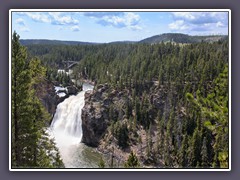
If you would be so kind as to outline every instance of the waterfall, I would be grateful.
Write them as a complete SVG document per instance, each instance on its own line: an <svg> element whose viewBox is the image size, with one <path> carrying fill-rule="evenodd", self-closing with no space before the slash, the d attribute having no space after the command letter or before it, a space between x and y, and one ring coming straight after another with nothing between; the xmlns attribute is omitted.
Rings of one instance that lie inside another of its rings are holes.
<svg viewBox="0 0 240 180"><path fill-rule="evenodd" d="M66 166L72 167L71 165L70 158L72 154L80 144L82 136L82 127L81 112L85 102L84 101L84 95L87 90L92 90L93 88L94 87L86 83L84 83L83 86L83 91L82 91L75 96L71 96L63 101L62 103L58 104L50 129L55 140L56 144L59 149L62 158L65 165Z"/></svg>

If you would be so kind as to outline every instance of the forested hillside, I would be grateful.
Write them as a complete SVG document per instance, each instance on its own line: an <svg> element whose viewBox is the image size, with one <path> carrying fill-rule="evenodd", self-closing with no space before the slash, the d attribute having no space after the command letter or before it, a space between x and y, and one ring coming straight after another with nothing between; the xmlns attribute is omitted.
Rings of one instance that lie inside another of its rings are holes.
<svg viewBox="0 0 240 180"><path fill-rule="evenodd" d="M22 39L21 38L20 43L25 46L28 45L34 45L32 44L36 45L40 44L51 45L81 45L96 44L94 43L85 42L75 41L65 41L55 40L39 39L28 39L26 40Z"/></svg>
<svg viewBox="0 0 240 180"><path fill-rule="evenodd" d="M87 120L85 122L83 116L83 128L87 133L83 134L83 141L98 147L103 151L113 152L112 148L114 147L115 156L119 157L119 159L129 153L129 149L133 150L141 162L141 166L172 167L170 168L179 167L189 168L198 167L228 167L228 41L220 41L215 43L201 43L182 46L170 43L164 43L153 45L144 44L132 45L131 44L102 46L97 53L91 54L82 59L79 65L75 70L75 73L80 73L80 77L89 79L97 83L95 92L86 99L86 107L92 111L84 110L91 115L91 117L97 121L95 124L86 116ZM88 122L92 123L93 129L88 132L89 126ZM96 138L89 140L88 134L94 132L91 136Z"/></svg>
<svg viewBox="0 0 240 180"><path fill-rule="evenodd" d="M219 35L199 36L193 36L185 34L179 33L165 33L163 34L157 35L143 39L139 41L115 41L107 43L109 44L126 44L145 43L154 44L164 42L187 43L191 43L210 42L216 42L220 40L225 40L229 37L225 35ZM34 45L91 45L104 44L102 43L95 43L76 41L63 41L57 40L37 39L22 39L21 38L20 43L25 46Z"/></svg>
<svg viewBox="0 0 240 180"><path fill-rule="evenodd" d="M41 65L41 61L36 58L28 59L26 48L20 45L19 40L19 36L14 32L12 40L12 58L11 65L12 69L11 74L11 95L12 99L11 106L11 136L12 168L57 168L64 167L58 151L53 140L49 136L46 130L47 130L48 124L51 118L36 95L37 90L36 88L39 83L45 80L46 68Z"/></svg>
<svg viewBox="0 0 240 180"><path fill-rule="evenodd" d="M89 80L96 83L95 90L91 93L86 95L86 104L84 108L82 117L83 125L83 142L89 145L98 147L100 151L112 152L115 157L124 160L126 167L197 168L228 168L228 157L229 149L228 144L229 128L228 109L228 67L229 57L228 40L224 38L211 40L210 36L201 39L210 38L209 42L200 40L193 43L186 41L186 37L178 36L177 41L171 42L126 43L116 43L92 45L28 45L27 47L30 57L35 56L39 57L48 68L47 75L51 76L52 69L64 67L64 61L68 60L80 62L74 69L73 73L74 79Z"/></svg>
<svg viewBox="0 0 240 180"><path fill-rule="evenodd" d="M140 41L140 43L154 43L154 44L163 42L167 42L184 43L192 43L209 42L215 42L220 40L227 39L227 36L223 35L219 35L205 36L191 36L186 34L176 33L166 33L164 34L158 35L147 38Z"/></svg>

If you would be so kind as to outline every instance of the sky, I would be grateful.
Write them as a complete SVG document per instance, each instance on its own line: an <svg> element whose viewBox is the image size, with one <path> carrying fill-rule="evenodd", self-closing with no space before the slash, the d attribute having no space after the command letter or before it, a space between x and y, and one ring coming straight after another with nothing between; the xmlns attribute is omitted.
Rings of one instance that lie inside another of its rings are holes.
<svg viewBox="0 0 240 180"><path fill-rule="evenodd" d="M119 12L115 11L107 12L102 11L94 12L69 12L46 11L42 12L12 11L12 32L15 31L20 35L20 39L39 39L62 40L106 43L116 41L137 41L156 35L167 33L182 33L192 35L228 35L228 12L182 12L184 11L174 12L125 12L123 11Z"/></svg>

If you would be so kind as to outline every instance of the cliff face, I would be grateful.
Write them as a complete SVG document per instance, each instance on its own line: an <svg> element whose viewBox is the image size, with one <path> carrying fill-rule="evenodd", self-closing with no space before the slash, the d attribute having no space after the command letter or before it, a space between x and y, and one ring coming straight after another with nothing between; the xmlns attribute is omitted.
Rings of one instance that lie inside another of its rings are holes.
<svg viewBox="0 0 240 180"><path fill-rule="evenodd" d="M62 102L71 95L75 95L77 94L79 90L74 86L70 86L66 87L64 91L60 91L63 93L65 93L65 96L59 96L55 89L55 84L54 84L51 82L46 80L42 82L35 87L37 96L41 101L44 106L47 110L52 116L54 115L58 104Z"/></svg>
<svg viewBox="0 0 240 180"><path fill-rule="evenodd" d="M124 93L120 91L114 90L108 86L108 83L103 85L99 85L94 91L85 93L85 104L82 110L82 127L83 133L82 142L90 146L97 147L100 141L106 133L108 128L113 121L119 120L123 120L125 114L123 110L125 106L125 102L123 99L123 95L128 93L126 92ZM111 112L110 107L114 107Z"/></svg>
<svg viewBox="0 0 240 180"><path fill-rule="evenodd" d="M82 127L83 133L82 142L90 146L97 147L109 124L109 120L108 111L105 105L100 102L102 102L105 95L105 91L107 88L107 86L102 86L102 89L100 86L99 90L92 92L89 91L85 93L85 104L82 110Z"/></svg>
<svg viewBox="0 0 240 180"><path fill-rule="evenodd" d="M106 84L102 85L98 85L94 91L89 91L85 93L85 104L82 110L82 127L83 133L82 142L90 146L95 147L104 154L109 154L114 153L114 157L120 162L125 162L131 150L136 153L140 161L145 164L154 161L145 159L146 155L147 139L147 134L151 123L151 131L153 143L157 141L157 122L156 120L158 112L163 113L168 117L170 108L169 104L168 90L162 86L160 87L156 84L152 84L151 86L142 88L142 92L136 94L128 89L121 89L110 87ZM145 112L140 110L145 106ZM137 111L136 113L136 107L139 107Z"/></svg>

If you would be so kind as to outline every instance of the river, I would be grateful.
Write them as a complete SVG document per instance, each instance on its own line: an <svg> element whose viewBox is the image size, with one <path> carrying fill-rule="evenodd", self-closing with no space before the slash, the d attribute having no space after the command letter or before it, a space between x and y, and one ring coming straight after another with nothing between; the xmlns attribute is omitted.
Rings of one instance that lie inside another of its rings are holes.
<svg viewBox="0 0 240 180"><path fill-rule="evenodd" d="M71 96L63 101L62 103L58 104L50 129L55 140L56 144L59 149L61 157L66 168L98 168L98 163L100 159L101 155L95 151L95 149L89 147L81 143L82 135L82 128L81 111L84 105L84 96L85 92L89 90L93 90L93 86L84 82L83 87L83 91L79 92L76 96Z"/></svg>

